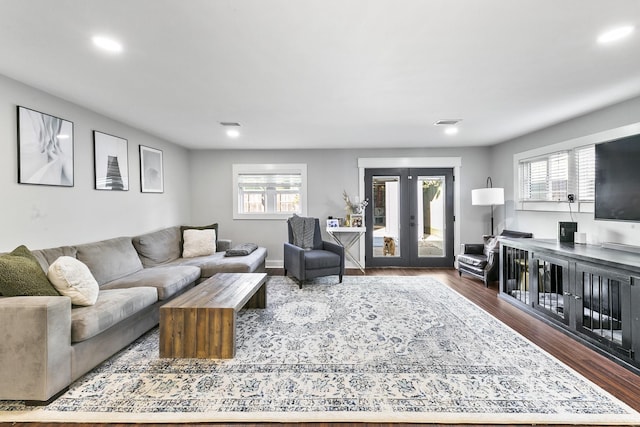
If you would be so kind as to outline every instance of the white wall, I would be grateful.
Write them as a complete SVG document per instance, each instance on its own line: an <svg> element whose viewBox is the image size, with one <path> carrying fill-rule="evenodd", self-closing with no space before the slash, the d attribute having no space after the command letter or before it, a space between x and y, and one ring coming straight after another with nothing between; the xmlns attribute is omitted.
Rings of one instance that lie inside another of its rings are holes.
<svg viewBox="0 0 640 427"><path fill-rule="evenodd" d="M0 212L0 251L9 251L22 244L34 249L87 242L124 235L133 235L167 226L188 223L190 218L189 152L185 149L103 116L0 75L0 145L3 154L0 158L0 198L2 205ZM17 128L16 104L74 122L74 188L17 184ZM128 139L128 158L130 190L125 192L98 191L94 189L93 129ZM141 194L140 189L138 148L139 144L163 150L165 179L163 194Z"/></svg>
<svg viewBox="0 0 640 427"><path fill-rule="evenodd" d="M232 239L234 243L254 242L267 247L269 252L268 265L281 265L283 257L283 243L287 238L286 220L233 220L232 215L232 163L306 163L308 176L308 215L317 217L323 220L330 216L344 216L343 189L352 196L358 194L358 158L429 157L462 157L461 176L457 177L461 185L460 203L461 219L461 241L481 241L481 236L489 227L484 207L471 206L471 188L484 187L490 162L488 148L466 148L462 149L397 149L375 150L281 150L247 151L237 150L215 151L195 151L191 152L192 218L195 225L216 222L220 223L220 237Z"/></svg>
<svg viewBox="0 0 640 427"><path fill-rule="evenodd" d="M491 151L494 186L504 186L506 205L502 208L496 208L496 212L500 215L497 223L500 229L506 228L533 232L536 238L557 238L559 221L571 221L569 213L519 211L515 210L514 174L513 161L514 154L540 147L546 146L640 122L640 97L595 112L492 147ZM578 231L587 233L587 243L598 244L604 242L614 242L640 246L640 223L611 221L594 221L592 213L574 213L573 218L578 224Z"/></svg>

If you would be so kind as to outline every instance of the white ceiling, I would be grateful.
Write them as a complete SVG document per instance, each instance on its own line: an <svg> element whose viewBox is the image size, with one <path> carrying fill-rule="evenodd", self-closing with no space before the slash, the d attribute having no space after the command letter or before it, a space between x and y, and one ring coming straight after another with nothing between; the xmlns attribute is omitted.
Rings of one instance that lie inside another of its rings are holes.
<svg viewBox="0 0 640 427"><path fill-rule="evenodd" d="M0 73L188 148L219 149L430 147L490 145L640 95L640 0L136 0L0 0ZM604 47L595 42L600 32L622 24L636 25L636 32L626 41ZM93 48L91 37L98 33L113 36L125 45L121 55L106 54ZM437 119L463 119L456 136L443 135L443 128L432 125ZM225 136L221 121L240 122L242 135L234 141Z"/></svg>

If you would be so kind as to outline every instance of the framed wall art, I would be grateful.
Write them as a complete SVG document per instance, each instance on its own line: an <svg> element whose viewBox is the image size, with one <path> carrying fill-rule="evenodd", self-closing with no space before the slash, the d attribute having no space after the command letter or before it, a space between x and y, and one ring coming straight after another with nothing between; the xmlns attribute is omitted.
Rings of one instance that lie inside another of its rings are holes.
<svg viewBox="0 0 640 427"><path fill-rule="evenodd" d="M18 143L18 183L27 184L74 187L74 147L73 122L17 105Z"/></svg>
<svg viewBox="0 0 640 427"><path fill-rule="evenodd" d="M141 187L141 191L147 193L163 193L164 189L163 180L163 151L141 145L139 146L140 154L140 165Z"/></svg>
<svg viewBox="0 0 640 427"><path fill-rule="evenodd" d="M129 191L128 160L128 141L125 139L93 130L94 146L95 190L125 191Z"/></svg>

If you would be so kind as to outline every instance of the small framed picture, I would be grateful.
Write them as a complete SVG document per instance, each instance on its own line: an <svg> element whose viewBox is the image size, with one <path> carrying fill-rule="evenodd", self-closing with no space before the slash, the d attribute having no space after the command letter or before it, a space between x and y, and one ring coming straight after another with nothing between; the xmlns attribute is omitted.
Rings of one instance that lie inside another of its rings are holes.
<svg viewBox="0 0 640 427"><path fill-rule="evenodd" d="M335 228L340 226L340 223L338 219L328 219L327 222L327 227L331 228Z"/></svg>
<svg viewBox="0 0 640 427"><path fill-rule="evenodd" d="M351 227L362 227L364 226L364 222L363 215L361 214L352 214L351 217Z"/></svg>
<svg viewBox="0 0 640 427"><path fill-rule="evenodd" d="M140 155L141 192L148 193L163 193L164 189L163 182L163 151L141 145L139 147Z"/></svg>
<svg viewBox="0 0 640 427"><path fill-rule="evenodd" d="M126 139L121 138L94 130L94 155L95 187L96 190L124 191L129 191L128 160L128 143Z"/></svg>

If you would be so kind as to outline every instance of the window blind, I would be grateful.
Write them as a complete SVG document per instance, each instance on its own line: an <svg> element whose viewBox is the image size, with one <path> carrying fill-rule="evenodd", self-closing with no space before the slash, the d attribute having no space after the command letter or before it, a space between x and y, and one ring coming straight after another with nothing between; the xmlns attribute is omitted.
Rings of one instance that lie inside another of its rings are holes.
<svg viewBox="0 0 640 427"><path fill-rule="evenodd" d="M577 178L577 197L579 201L595 201L595 145L591 145L586 147L582 147L575 150L576 154L575 158L576 162Z"/></svg>
<svg viewBox="0 0 640 427"><path fill-rule="evenodd" d="M566 200L568 192L569 172L569 152L564 151L554 153L534 159L524 160L520 162L520 201L551 201Z"/></svg>

